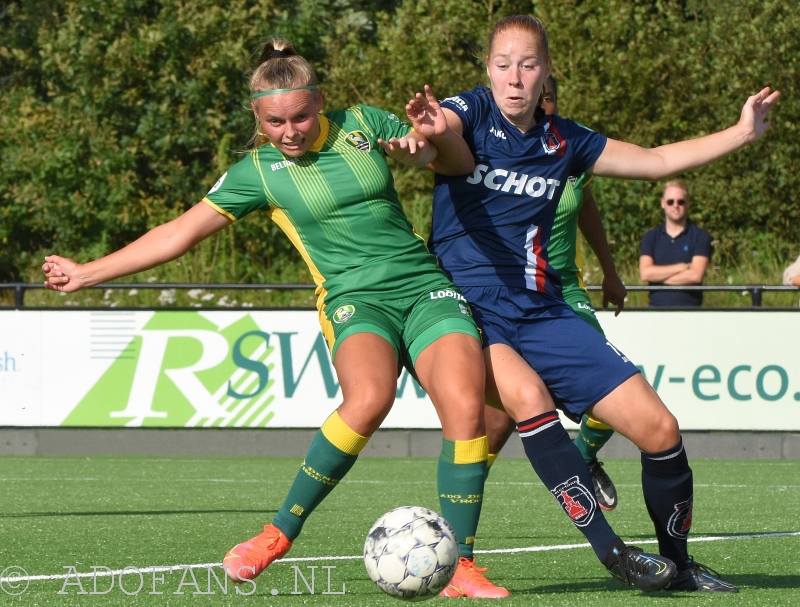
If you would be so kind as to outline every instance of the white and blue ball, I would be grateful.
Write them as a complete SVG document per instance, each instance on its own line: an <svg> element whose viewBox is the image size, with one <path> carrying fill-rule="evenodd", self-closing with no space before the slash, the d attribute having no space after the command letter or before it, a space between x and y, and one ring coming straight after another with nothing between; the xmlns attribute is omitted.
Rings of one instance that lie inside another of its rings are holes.
<svg viewBox="0 0 800 607"><path fill-rule="evenodd" d="M364 546L364 560L369 577L386 593L401 599L416 601L433 597L446 587L454 575L459 559L458 542L454 531L448 522L434 511L419 506L403 506L384 514L371 528Z"/></svg>

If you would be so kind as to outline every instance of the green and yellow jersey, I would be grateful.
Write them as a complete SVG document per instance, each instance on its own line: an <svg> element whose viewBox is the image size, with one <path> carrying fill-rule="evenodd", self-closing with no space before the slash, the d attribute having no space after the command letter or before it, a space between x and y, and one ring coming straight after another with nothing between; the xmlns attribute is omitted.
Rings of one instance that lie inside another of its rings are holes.
<svg viewBox="0 0 800 607"><path fill-rule="evenodd" d="M288 157L269 144L251 151L227 172L208 193L203 201L232 220L237 220L254 211L265 211L287 235L307 263L317 287L317 307L322 311L326 302L343 294L368 294L417 292L429 286L441 285L444 276L422 239L415 233L400 204L384 152L376 140L405 136L412 129L393 114L367 106L359 105L320 116L321 133L309 151L297 158Z"/></svg>
<svg viewBox="0 0 800 607"><path fill-rule="evenodd" d="M549 257L548 263L560 273L563 287L578 285L582 287L579 252L577 243L578 217L583 205L583 189L591 180L591 175L583 174L574 181L570 179L561 196L557 208L548 248Z"/></svg>
<svg viewBox="0 0 800 607"><path fill-rule="evenodd" d="M594 311L583 281L580 268L583 262L577 239L578 217L583 205L583 189L590 183L592 175L583 174L574 181L570 179L559 200L548 247L550 265L559 273L562 283L562 295L566 302L585 320L603 334L603 332L595 316Z"/></svg>

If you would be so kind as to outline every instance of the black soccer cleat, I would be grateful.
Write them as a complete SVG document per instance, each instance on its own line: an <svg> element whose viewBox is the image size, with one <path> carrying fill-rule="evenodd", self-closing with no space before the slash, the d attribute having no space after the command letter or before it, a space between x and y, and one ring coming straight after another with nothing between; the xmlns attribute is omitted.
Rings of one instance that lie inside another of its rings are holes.
<svg viewBox="0 0 800 607"><path fill-rule="evenodd" d="M676 566L672 561L662 556L643 552L641 548L633 546L626 546L620 539L610 549L604 563L609 573L614 577L645 592L650 592L665 589L676 573Z"/></svg>
<svg viewBox="0 0 800 607"><path fill-rule="evenodd" d="M665 590L674 591L721 592L734 593L738 593L739 589L735 586L721 579L721 575L712 569L702 564L695 562L690 555L690 562L689 567L679 572L671 581Z"/></svg>
<svg viewBox="0 0 800 607"><path fill-rule="evenodd" d="M618 504L616 487L613 482L603 468L603 463L599 461L595 458L588 466L592 479L596 500L600 508L606 511L614 510Z"/></svg>

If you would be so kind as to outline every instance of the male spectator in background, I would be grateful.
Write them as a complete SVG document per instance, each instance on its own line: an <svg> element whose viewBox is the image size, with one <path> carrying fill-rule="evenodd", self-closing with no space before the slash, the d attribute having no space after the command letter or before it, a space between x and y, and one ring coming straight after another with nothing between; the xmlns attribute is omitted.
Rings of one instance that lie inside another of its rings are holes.
<svg viewBox="0 0 800 607"><path fill-rule="evenodd" d="M701 284L712 253L711 237L708 232L688 221L688 211L691 204L687 185L682 180L672 180L665 185L662 196L661 205L665 213L665 223L648 231L642 238L640 256L640 279L652 285L697 285ZM650 292L649 305L653 307L690 307L701 306L703 297L702 291L654 291Z"/></svg>

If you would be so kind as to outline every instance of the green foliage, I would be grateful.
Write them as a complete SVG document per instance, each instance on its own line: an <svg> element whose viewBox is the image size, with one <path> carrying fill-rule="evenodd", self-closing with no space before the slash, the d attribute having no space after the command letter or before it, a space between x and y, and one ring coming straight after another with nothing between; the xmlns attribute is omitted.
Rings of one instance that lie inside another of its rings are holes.
<svg viewBox="0 0 800 607"><path fill-rule="evenodd" d="M485 82L482 54L493 22L510 13L532 11L547 24L555 75L559 79L562 113L610 136L650 147L719 130L735 123L745 98L766 84L783 91L773 116L774 127L762 141L711 166L684 176L691 184L694 219L717 238L715 264L722 282L743 264L771 274L773 261L752 260L753 249L763 246L778 256L777 267L798 254L800 208L795 201L800 169L796 143L800 121L800 14L782 0L550 0L547 4L505 0L260 0L169 2L154 0L15 0L0 7L0 280L39 280L38 268L45 253L58 252L85 261L119 248L153 226L175 217L201 198L223 171L236 161L254 126L247 100L246 74L259 43L270 35L288 36L318 69L329 109L363 102L403 114L405 102L427 82L441 98ZM193 250L182 263L154 270L147 275L159 281L261 282L309 280L301 261L279 229L262 217L251 217ZM598 179L592 184L620 265L635 269L641 233L662 220L658 204L659 184ZM409 217L423 236L429 230L432 175L398 165L395 179ZM761 282L778 282L776 273Z"/></svg>

